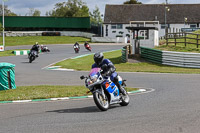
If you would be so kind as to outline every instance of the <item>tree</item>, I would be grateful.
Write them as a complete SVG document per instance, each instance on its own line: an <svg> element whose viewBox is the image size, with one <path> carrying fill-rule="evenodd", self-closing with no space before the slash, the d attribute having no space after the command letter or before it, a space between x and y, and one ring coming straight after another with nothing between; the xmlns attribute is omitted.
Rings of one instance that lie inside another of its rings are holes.
<svg viewBox="0 0 200 133"><path fill-rule="evenodd" d="M40 16L41 12L40 11L36 9L37 10L34 10L33 16Z"/></svg>
<svg viewBox="0 0 200 133"><path fill-rule="evenodd" d="M13 12L12 12L9 10L7 5L4 5L4 15L6 16L17 16L17 14L16 14ZM2 5L0 3L0 16L2 16L3 14L2 9Z"/></svg>
<svg viewBox="0 0 200 133"><path fill-rule="evenodd" d="M142 4L142 2L138 2L138 0L129 0L123 3L126 4Z"/></svg>
<svg viewBox="0 0 200 133"><path fill-rule="evenodd" d="M91 24L98 25L100 23L102 23L102 20L100 12L98 7L96 5L95 8L92 13L90 11L90 16Z"/></svg>
<svg viewBox="0 0 200 133"><path fill-rule="evenodd" d="M29 8L29 13L25 15L32 16L40 16L41 12L38 10L33 8Z"/></svg>
<svg viewBox="0 0 200 133"><path fill-rule="evenodd" d="M52 11L46 12L46 16L62 17L88 17L89 15L89 9L86 4L87 3L85 3L80 0L68 0L68 2L66 2L56 3L55 7Z"/></svg>

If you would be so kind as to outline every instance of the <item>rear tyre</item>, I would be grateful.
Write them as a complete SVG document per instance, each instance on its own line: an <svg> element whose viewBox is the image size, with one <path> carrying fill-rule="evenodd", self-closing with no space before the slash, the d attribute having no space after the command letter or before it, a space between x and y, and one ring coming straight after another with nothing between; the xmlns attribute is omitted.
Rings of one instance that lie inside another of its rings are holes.
<svg viewBox="0 0 200 133"><path fill-rule="evenodd" d="M126 95L122 95L121 98L122 102L119 104L122 106L127 106L129 104L130 100L128 93L126 92ZM125 90L124 91L127 91L123 88L121 88Z"/></svg>
<svg viewBox="0 0 200 133"><path fill-rule="evenodd" d="M100 92L94 92L93 94L93 98L95 102L95 103L99 109L103 111L107 111L109 107L109 101L107 96L105 94L105 98L104 100L102 94L98 93Z"/></svg>

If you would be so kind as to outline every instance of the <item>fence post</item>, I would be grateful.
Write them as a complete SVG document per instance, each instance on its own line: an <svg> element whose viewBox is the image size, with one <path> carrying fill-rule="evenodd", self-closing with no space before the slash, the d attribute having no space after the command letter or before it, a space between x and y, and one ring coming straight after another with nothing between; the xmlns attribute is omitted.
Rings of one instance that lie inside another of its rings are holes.
<svg viewBox="0 0 200 133"><path fill-rule="evenodd" d="M167 28L165 28L165 31L166 35L165 33L166 44L168 47L168 35L169 37Z"/></svg>
<svg viewBox="0 0 200 133"><path fill-rule="evenodd" d="M184 34L185 46L186 48L186 33L184 33Z"/></svg>
<svg viewBox="0 0 200 133"><path fill-rule="evenodd" d="M199 43L198 45L199 39L199 35L197 33L197 49L198 47Z"/></svg>
<svg viewBox="0 0 200 133"><path fill-rule="evenodd" d="M175 45L176 47L176 33L174 33Z"/></svg>

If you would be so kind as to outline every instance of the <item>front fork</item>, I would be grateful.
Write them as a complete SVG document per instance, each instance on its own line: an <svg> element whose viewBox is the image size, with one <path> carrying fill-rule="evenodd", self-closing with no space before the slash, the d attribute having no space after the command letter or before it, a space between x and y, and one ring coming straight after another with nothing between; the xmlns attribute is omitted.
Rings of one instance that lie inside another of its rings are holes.
<svg viewBox="0 0 200 133"><path fill-rule="evenodd" d="M101 85L101 89L97 89L95 88L93 92L94 93L96 91L102 96L103 100L106 100L106 98L104 90L102 86Z"/></svg>

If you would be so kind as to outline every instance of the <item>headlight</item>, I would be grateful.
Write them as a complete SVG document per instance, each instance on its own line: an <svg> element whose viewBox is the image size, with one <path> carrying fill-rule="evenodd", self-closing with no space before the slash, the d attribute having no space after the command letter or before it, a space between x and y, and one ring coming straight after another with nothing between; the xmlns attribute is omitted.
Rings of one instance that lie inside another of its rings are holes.
<svg viewBox="0 0 200 133"><path fill-rule="evenodd" d="M93 83L97 81L97 77L96 77L90 80L93 82Z"/></svg>
<svg viewBox="0 0 200 133"><path fill-rule="evenodd" d="M90 77L87 81L88 85L92 84L97 81L97 75Z"/></svg>

